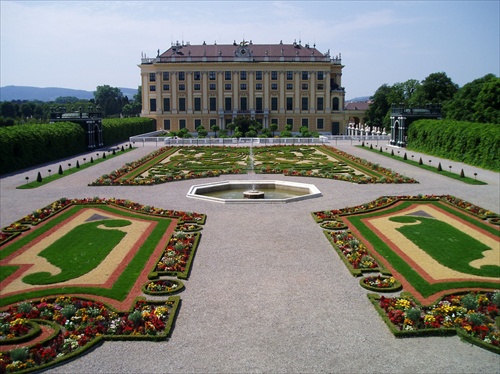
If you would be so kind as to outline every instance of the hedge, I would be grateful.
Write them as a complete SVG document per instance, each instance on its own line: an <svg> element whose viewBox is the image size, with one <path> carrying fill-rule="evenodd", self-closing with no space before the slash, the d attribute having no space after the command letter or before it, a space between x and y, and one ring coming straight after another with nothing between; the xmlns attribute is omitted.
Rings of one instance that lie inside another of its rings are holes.
<svg viewBox="0 0 500 374"><path fill-rule="evenodd" d="M86 134L80 125L69 122L61 122L50 124L30 124L5 127L0 127L0 175L16 171L44 163L73 156L87 151ZM102 120L104 146L108 146L128 140L132 136L154 131L156 126L154 121L149 118L133 118L109 119Z"/></svg>
<svg viewBox="0 0 500 374"><path fill-rule="evenodd" d="M500 148L500 125L496 124L488 124L456 121L450 120L430 120L426 119L413 122L409 128L408 133L408 148L417 151L436 156L484 168L489 170L500 171L500 159L498 151Z"/></svg>
<svg viewBox="0 0 500 374"><path fill-rule="evenodd" d="M112 145L121 142L127 141L129 137L154 131L156 130L156 124L154 120L148 118L134 117L128 118L104 119L102 120L103 136L103 141L106 146Z"/></svg>
<svg viewBox="0 0 500 374"><path fill-rule="evenodd" d="M77 124L66 122L62 122L55 124L30 124L5 127L0 128L0 175L47 162L72 156L72 155L84 152L86 149L86 140L84 130Z"/></svg>

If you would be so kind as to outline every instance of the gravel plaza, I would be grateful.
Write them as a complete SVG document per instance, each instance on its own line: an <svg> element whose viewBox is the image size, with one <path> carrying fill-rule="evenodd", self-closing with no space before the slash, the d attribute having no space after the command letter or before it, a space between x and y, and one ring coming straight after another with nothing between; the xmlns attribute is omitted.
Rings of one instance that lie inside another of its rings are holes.
<svg viewBox="0 0 500 374"><path fill-rule="evenodd" d="M314 184L322 193L321 197L285 204L222 204L185 197L189 188L200 180L187 180L152 186L89 187L91 181L155 150L157 145L147 145L35 189L16 189L29 176L33 181L39 171L46 176L48 169L56 170L60 165L75 164L83 155L7 175L1 179L1 228L60 198L114 197L162 208L206 213L207 219L190 278L185 282L186 290L180 294L182 305L170 340L161 343L132 341L107 342L75 359L46 372L57 373L299 373L500 373L500 356L452 337L395 338L370 303L364 290L346 268L311 217L313 211L341 208L369 202L384 195L450 194L494 212L500 213L500 174L407 150L402 150L433 165L441 164L457 173L462 169L467 177L477 173L477 179L488 183L481 186L469 185L351 145L351 141L340 141L329 145L416 179L419 184L374 184L364 185L318 178L288 177L281 175L260 175L258 179L270 179ZM226 179L246 179L241 174L202 179L202 183Z"/></svg>

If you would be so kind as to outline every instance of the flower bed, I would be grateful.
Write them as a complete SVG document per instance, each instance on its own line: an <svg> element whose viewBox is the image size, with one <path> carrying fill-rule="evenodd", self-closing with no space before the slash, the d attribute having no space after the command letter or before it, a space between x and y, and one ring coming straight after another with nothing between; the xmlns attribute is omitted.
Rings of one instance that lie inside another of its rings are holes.
<svg viewBox="0 0 500 374"><path fill-rule="evenodd" d="M198 244L200 237L200 233L189 233L178 231L173 234L158 262L154 271L158 275L165 275L176 276L182 279L187 279L190 271L191 266Z"/></svg>
<svg viewBox="0 0 500 374"><path fill-rule="evenodd" d="M415 196L383 196L371 202L353 207L348 207L341 209L336 209L313 212L312 214L316 222L321 222L324 220L330 220L332 217L346 215L361 213L365 213L369 211L373 211L387 207L399 201L407 200L426 201L440 200L446 202L455 207L457 207L470 214L482 219L490 218L490 222L493 218L499 219L499 216L490 211L482 208L450 195L417 195Z"/></svg>
<svg viewBox="0 0 500 374"><path fill-rule="evenodd" d="M202 226L199 225L194 223L183 223L176 226L176 231L193 232L199 231L202 230Z"/></svg>
<svg viewBox="0 0 500 374"><path fill-rule="evenodd" d="M498 323L500 303L500 291L494 292L471 292L464 294L454 294L443 297L440 301L430 307L423 307L418 304L408 295L403 295L399 297L388 298L376 295L369 295L370 299L395 336L401 337L410 336L458 334L464 339L491 351L500 354L500 327Z"/></svg>
<svg viewBox="0 0 500 374"><path fill-rule="evenodd" d="M15 238L16 236L20 235L20 232L6 232L0 231L0 246Z"/></svg>
<svg viewBox="0 0 500 374"><path fill-rule="evenodd" d="M365 272L384 271L383 267L379 265L375 259L368 253L366 246L362 243L349 231L323 231L341 258L348 267L350 272L355 276L358 276Z"/></svg>
<svg viewBox="0 0 500 374"><path fill-rule="evenodd" d="M68 297L59 297L54 299L44 299L32 302L24 302L6 309L2 313L4 323L10 323L20 318L31 319L38 319L50 322L60 327L59 332L46 340L30 347L13 349L7 354L0 354L0 372L35 371L61 362L77 355L93 346L103 339L165 339L169 336L179 303L179 297L172 297L166 302L147 302L143 300L138 300L130 311L121 313L114 311L103 303Z"/></svg>
<svg viewBox="0 0 500 374"><path fill-rule="evenodd" d="M30 226L25 224L21 224L20 222L15 222L10 225L6 227L2 228L2 231L6 233L11 233L28 231L30 228Z"/></svg>
<svg viewBox="0 0 500 374"><path fill-rule="evenodd" d="M363 277L360 281L360 285L364 288L372 291L379 292L394 292L400 290L402 287L401 283L391 276L386 276L379 275L373 276Z"/></svg>
<svg viewBox="0 0 500 374"><path fill-rule="evenodd" d="M320 225L321 228L329 230L343 230L347 229L347 225L343 222L341 221L323 221Z"/></svg>
<svg viewBox="0 0 500 374"><path fill-rule="evenodd" d="M184 288L184 284L178 280L155 280L149 282L142 286L143 292L149 295L169 295L181 292Z"/></svg>

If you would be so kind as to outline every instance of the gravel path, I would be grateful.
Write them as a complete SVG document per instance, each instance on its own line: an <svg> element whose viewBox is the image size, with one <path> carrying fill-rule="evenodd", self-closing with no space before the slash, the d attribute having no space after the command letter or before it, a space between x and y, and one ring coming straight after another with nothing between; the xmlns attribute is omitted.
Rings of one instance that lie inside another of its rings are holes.
<svg viewBox="0 0 500 374"><path fill-rule="evenodd" d="M33 180L39 170L57 170L59 162L1 178L1 226L7 225L26 214L62 197L118 197L158 207L206 213L208 217L190 279L185 281L186 289L181 295L182 305L172 337L168 342L107 342L77 359L48 371L55 373L260 373L264 372L281 373L500 373L500 356L461 341L458 337L442 337L399 339L394 338L367 298L367 293L349 273L311 217L311 211L345 207L368 202L382 195L451 194L499 213L500 174L433 157L431 162L458 171L463 168L467 176L477 172L477 178L487 182L487 186L471 186L391 159L353 146L348 142L338 142L337 147L359 157L368 159L417 179L421 183L412 185L359 185L330 180L275 176L263 176L258 179L290 180L315 184L322 191L323 197L289 204L227 205L187 198L186 194L193 181L184 181L149 187L88 187L90 181L152 151L154 146L143 147L34 190L15 190L27 174ZM60 164L76 163L76 159L68 159ZM431 158L413 152L414 157ZM238 179L243 177L230 176L224 179Z"/></svg>

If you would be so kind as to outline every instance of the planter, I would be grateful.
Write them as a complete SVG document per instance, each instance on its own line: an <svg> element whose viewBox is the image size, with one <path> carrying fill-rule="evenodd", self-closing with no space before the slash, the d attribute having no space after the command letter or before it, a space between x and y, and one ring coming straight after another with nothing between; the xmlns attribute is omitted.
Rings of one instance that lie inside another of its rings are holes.
<svg viewBox="0 0 500 374"><path fill-rule="evenodd" d="M142 290L145 294L161 296L162 295L170 295L181 292L184 288L184 284L180 281L176 280L155 280L147 283L142 286Z"/></svg>
<svg viewBox="0 0 500 374"><path fill-rule="evenodd" d="M323 221L320 225L321 228L328 230L345 230L348 228L346 224L345 226L345 223L341 221Z"/></svg>
<svg viewBox="0 0 500 374"><path fill-rule="evenodd" d="M359 282L362 287L368 290L376 292L394 292L399 291L402 287L401 283L395 279L391 276L384 276L379 275L375 276L362 277Z"/></svg>
<svg viewBox="0 0 500 374"><path fill-rule="evenodd" d="M30 228L30 226L25 224L21 224L17 222L9 226L2 228L2 231L8 233L21 232L28 231Z"/></svg>

